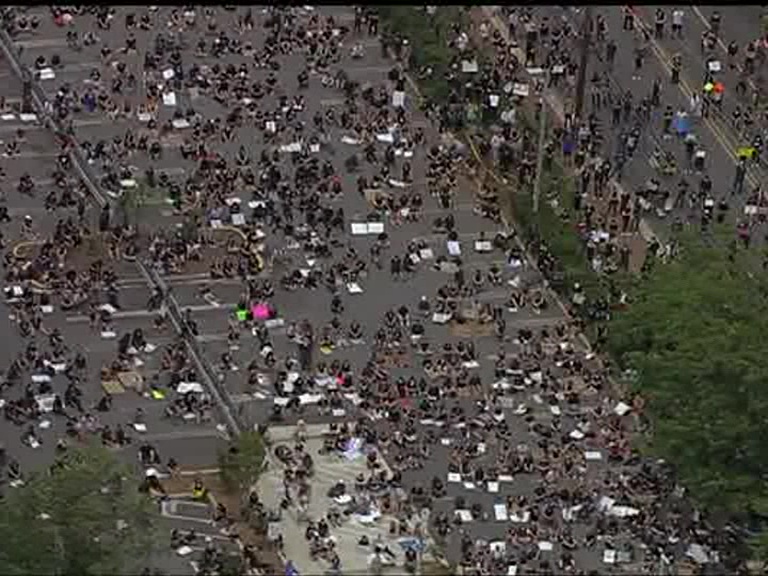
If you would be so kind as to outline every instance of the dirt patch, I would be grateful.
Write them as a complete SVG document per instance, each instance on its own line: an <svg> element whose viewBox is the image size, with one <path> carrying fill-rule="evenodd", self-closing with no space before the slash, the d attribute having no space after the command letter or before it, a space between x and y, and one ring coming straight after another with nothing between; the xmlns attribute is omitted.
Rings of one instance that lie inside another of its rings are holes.
<svg viewBox="0 0 768 576"><path fill-rule="evenodd" d="M437 562L423 562L421 566L421 574L424 576L453 576L457 573L451 570L450 566Z"/></svg>
<svg viewBox="0 0 768 576"><path fill-rule="evenodd" d="M194 475L190 475L195 471L181 468L179 474L163 479L162 484L168 494L182 494L187 493L191 494L195 478L200 478L209 490L220 489L224 489L217 473L206 473L202 472Z"/></svg>
<svg viewBox="0 0 768 576"><path fill-rule="evenodd" d="M450 326L450 332L453 337L464 338L471 338L488 337L494 334L494 325L491 323L481 323L477 321L466 321L463 323L452 322Z"/></svg>
<svg viewBox="0 0 768 576"><path fill-rule="evenodd" d="M267 573L272 574L282 573L284 569L284 563L273 543L268 540L266 534L262 534L253 529L243 516L242 512L240 495L227 491L217 473L208 473L195 476L179 475L164 479L162 484L168 494L191 494L193 485L196 478L200 478L209 492L213 508L218 502L226 508L229 515L234 521L234 529L243 545L252 545L258 552L258 559Z"/></svg>
<svg viewBox="0 0 768 576"><path fill-rule="evenodd" d="M394 351L390 352L380 352L375 359L385 368L399 368L404 369L410 367L410 357L406 351Z"/></svg>

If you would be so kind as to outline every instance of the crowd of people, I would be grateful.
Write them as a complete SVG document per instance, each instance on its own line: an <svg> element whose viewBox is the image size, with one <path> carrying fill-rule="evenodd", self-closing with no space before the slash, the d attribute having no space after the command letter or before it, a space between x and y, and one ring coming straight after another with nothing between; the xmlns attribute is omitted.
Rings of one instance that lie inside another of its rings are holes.
<svg viewBox="0 0 768 576"><path fill-rule="evenodd" d="M479 134L481 152L496 162L502 172L516 177L520 185L531 186L536 165L538 121L522 127L520 104L539 97L561 109L561 121L555 122L544 143L544 164L558 162L567 167L572 192L560 200L554 211L578 225L597 272L625 269L638 258L631 257L638 244L630 239L638 233L641 220L658 221L676 231L695 225L705 234L713 224L735 216L737 239L747 245L761 232L766 206L761 188L764 111L761 103L763 39L746 39L744 46L723 36L720 12L713 11L714 23L704 28L700 57L683 58L679 44L689 38L686 10L658 9L653 23L644 23L638 10L627 6L621 19L599 10L590 20L590 46L581 117L577 118L574 102L578 100L580 61L583 43L583 11L576 8L538 10L527 8L507 7L497 13L497 22L476 17L463 33L456 33L454 57L446 80L451 86L453 104L440 109L442 126L463 124L463 104L467 99L501 119L498 131ZM673 52L670 77L651 61L658 44ZM714 121L732 142L724 152L707 131ZM481 53L485 53L486 64L471 75L455 73ZM681 79L696 86L702 74L701 90L694 89L690 98L679 91ZM675 250L674 235L669 247L651 245L650 253ZM635 167L649 158L657 173ZM619 61L635 62L632 76Z"/></svg>
<svg viewBox="0 0 768 576"><path fill-rule="evenodd" d="M381 31L374 8L357 8L348 25L307 7L269 7L257 14L251 8L135 9L117 11L106 6L79 13L53 9L73 53L95 44L110 67L95 70L84 86L60 85L51 103L63 152L77 144L102 176L100 186L119 196L123 181L137 179L163 191L186 223L175 230L153 229L141 235L106 208L92 227L76 199L49 203L77 208L79 216L65 218L28 253L5 252L6 294L25 348L4 373L5 418L23 427L23 443L30 448L43 442L36 424L48 413L64 419L66 432L56 441L59 450L87 435L99 435L106 446L127 445L146 418L140 410L118 428L101 425L97 414L111 409L109 394L88 406L82 391L89 361L43 320L48 307L84 311L97 333L119 332L120 289L114 261L144 258L167 275L201 262L213 278L241 279L242 298L231 313L227 352L210 361L227 374L247 337L247 385L253 392L268 382L272 406L261 423L274 427L308 420L337 421L324 450L341 453L352 439L370 461L370 474L359 479L368 506L400 519L428 516L429 533L463 574L598 573L620 563L641 574L676 569L685 561L722 568L728 545L689 502L667 464L641 458L631 439L641 402L622 402L598 358L581 343L575 323L553 313L558 306L537 278L513 230L502 226L498 191L483 185L469 212L486 219L488 231L474 236L475 255L461 254L466 150L444 133L453 121L451 106L427 105L427 122L412 101L398 105L408 80L396 62L377 81L357 80L353 70ZM623 162L604 154L597 124L601 75L596 76L591 115L581 124L553 130L545 163L561 159L576 170L573 204L595 270L630 267L624 233L636 230L645 196L627 194L610 184ZM515 62L507 34L481 27L479 39L458 21L449 40L459 66L484 39L496 48L494 64L473 85L485 100L519 80L524 65L540 64L551 71L542 90L570 82L576 67L569 23L532 25L527 8L511 12L509 38L519 38L528 62ZM144 375L141 392L166 401L165 416L199 422L213 419L214 403L203 387L178 387L202 380L183 345L164 345L158 370ZM287 464L285 508L306 522L306 543L339 574L344 560L325 545L339 518L303 518L309 498L337 498L344 493L311 494L311 459L300 433L287 453L274 455ZM525 186L535 175L535 136L511 120L481 146ZM439 272L444 274L427 295L415 292L392 308L367 299L378 315L377 324L365 325L353 299L363 283L412 283ZM147 308L158 311L151 327L121 335L102 379L110 380L146 351L152 334L169 330L162 293L152 293ZM653 91L644 104L622 92L616 123L625 134L623 154L635 149L655 103ZM111 140L79 141L76 120L89 114L145 124ZM197 103L165 114L169 94L185 91L218 104L218 116L206 118ZM108 255L78 270L67 260L93 237L105 239ZM145 444L139 450L144 468L175 468L173 457ZM280 307L281 297L305 291L321 314ZM340 103L322 110L310 104L317 84L334 92ZM194 163L178 177L153 168L160 157ZM370 542L372 574L384 572L387 542ZM17 34L39 27L24 15L5 13ZM214 230L230 224L241 231L222 247ZM181 320L192 336L203 330L188 309ZM109 45L110 29L125 27L124 46ZM147 92L141 102L122 97L144 82ZM62 196L78 189L64 174L57 185ZM139 50L143 57L138 71L121 61ZM524 102L510 96L502 105L522 112ZM217 556L211 545L205 569L216 570ZM406 570L417 570L413 552L406 554ZM267 323L284 318L284 334ZM74 25L93 18L96 31ZM13 193L28 193L30 176ZM355 422L338 425L338 410ZM59 64L41 57L38 69ZM138 157L148 165L144 171L132 167ZM217 62L209 67L196 62L210 56ZM284 70L301 58L295 75ZM576 286L573 305L584 303Z"/></svg>

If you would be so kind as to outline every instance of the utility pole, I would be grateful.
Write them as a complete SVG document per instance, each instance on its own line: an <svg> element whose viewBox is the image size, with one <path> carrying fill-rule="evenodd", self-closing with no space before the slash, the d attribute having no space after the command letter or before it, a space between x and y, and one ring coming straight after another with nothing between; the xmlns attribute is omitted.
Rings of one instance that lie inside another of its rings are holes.
<svg viewBox="0 0 768 576"><path fill-rule="evenodd" d="M586 5L582 25L582 32L580 54L580 60L577 79L575 113L575 118L580 120L582 113L584 102L586 83L586 74L588 65L592 23L591 21L592 7Z"/></svg>
<svg viewBox="0 0 768 576"><path fill-rule="evenodd" d="M28 114L33 112L32 93L32 80L29 72L25 70L23 76L23 81L22 104L21 109L22 113Z"/></svg>
<svg viewBox="0 0 768 576"><path fill-rule="evenodd" d="M539 113L539 132L536 169L533 193L533 213L538 215L542 181L543 163L545 151L546 120L547 114L547 107L542 98L540 102L541 105Z"/></svg>

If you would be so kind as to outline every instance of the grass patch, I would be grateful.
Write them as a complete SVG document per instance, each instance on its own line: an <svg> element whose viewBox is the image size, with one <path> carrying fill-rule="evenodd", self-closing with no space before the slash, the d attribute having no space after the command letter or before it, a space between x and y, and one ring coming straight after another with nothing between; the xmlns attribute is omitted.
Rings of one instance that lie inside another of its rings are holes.
<svg viewBox="0 0 768 576"><path fill-rule="evenodd" d="M537 241L543 241L551 253L557 257L561 269L557 271L566 276L569 284L577 282L586 288L595 283L595 274L590 270L586 257L586 251L567 206L573 202L572 180L568 179L558 181L547 178L548 194L544 194L544 184L537 216L533 211L532 192L526 189L512 192L511 206L513 217L519 228L519 232L527 245L535 245ZM563 282L553 277L553 286L560 288Z"/></svg>
<svg viewBox="0 0 768 576"><path fill-rule="evenodd" d="M589 336L594 318L592 313L596 304L601 301L611 305L615 303L620 293L632 284L631 275L623 270L607 273L597 274L587 258L586 240L579 228L579 215L573 211L576 183L574 178L563 166L562 159L555 155L551 163L550 169L542 174L541 194L538 215L533 213L532 187L519 188L514 186L508 186L510 219L515 222L523 241L536 255L542 244L554 258L555 264L548 276L551 285L568 303L573 298L575 284L580 285L588 302L577 311L587 324ZM518 121L521 128L534 136L538 130L538 121L534 121L525 111L518 109ZM548 132L554 127L548 126Z"/></svg>
<svg viewBox="0 0 768 576"><path fill-rule="evenodd" d="M446 102L452 89L446 79L453 60L449 45L453 33L452 28L454 24L463 20L463 9L458 6L440 6L432 15L428 14L424 6L400 5L379 6L379 13L383 26L385 38L392 39L395 34L407 38L411 47L410 66L417 69L431 67L433 72L430 78L422 78L419 83L421 90L426 97L438 102Z"/></svg>
<svg viewBox="0 0 768 576"><path fill-rule="evenodd" d="M438 5L432 13L428 13L425 6L379 6L379 12L382 23L384 41L393 46L396 37L407 38L411 49L407 66L417 79L421 93L425 100L422 104L437 104L444 107L446 125L449 129L459 131L467 125L469 112L472 108L472 123L487 127L495 120L497 112L482 104L482 95L477 88L487 56L477 49L470 38L465 52L461 53L456 44L458 33L468 29L470 22L469 8L464 6ZM476 61L481 72L467 73L462 72L462 57L470 58L469 53ZM421 73L430 68L432 74L426 75Z"/></svg>

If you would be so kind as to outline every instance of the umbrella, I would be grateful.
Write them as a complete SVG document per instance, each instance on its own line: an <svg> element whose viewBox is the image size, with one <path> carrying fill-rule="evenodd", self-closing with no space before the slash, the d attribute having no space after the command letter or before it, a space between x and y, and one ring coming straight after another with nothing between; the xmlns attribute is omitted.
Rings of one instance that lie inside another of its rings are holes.
<svg viewBox="0 0 768 576"><path fill-rule="evenodd" d="M707 82L704 86L704 91L708 93L711 92L714 88L714 84L711 82Z"/></svg>
<svg viewBox="0 0 768 576"><path fill-rule="evenodd" d="M237 309L236 314L238 321L243 322L247 320L248 316L248 311L245 309Z"/></svg>
<svg viewBox="0 0 768 576"><path fill-rule="evenodd" d="M252 305L251 310L254 318L260 320L266 320L270 318L272 314L272 311L270 307L267 303L262 302Z"/></svg>
<svg viewBox="0 0 768 576"><path fill-rule="evenodd" d="M720 82L715 82L713 88L715 93L720 94L724 93L724 85Z"/></svg>

